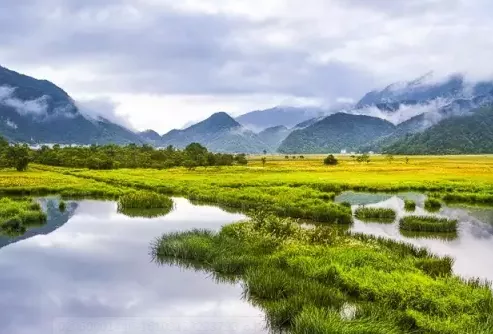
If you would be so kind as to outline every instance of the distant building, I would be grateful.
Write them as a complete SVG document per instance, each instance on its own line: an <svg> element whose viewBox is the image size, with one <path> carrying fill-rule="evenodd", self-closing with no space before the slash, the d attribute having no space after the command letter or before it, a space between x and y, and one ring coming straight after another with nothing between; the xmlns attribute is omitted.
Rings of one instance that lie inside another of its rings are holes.
<svg viewBox="0 0 493 334"><path fill-rule="evenodd" d="M343 154L347 154L347 150L343 149L343 151L342 149L340 153Z"/></svg>
<svg viewBox="0 0 493 334"><path fill-rule="evenodd" d="M375 153L373 151L369 151L370 156L371 155Z"/></svg>

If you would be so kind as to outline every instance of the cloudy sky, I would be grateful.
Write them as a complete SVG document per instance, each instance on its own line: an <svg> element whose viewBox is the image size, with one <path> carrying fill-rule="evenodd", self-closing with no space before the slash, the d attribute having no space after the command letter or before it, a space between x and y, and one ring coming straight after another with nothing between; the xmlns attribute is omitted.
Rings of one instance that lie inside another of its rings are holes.
<svg viewBox="0 0 493 334"><path fill-rule="evenodd" d="M464 72L472 79L491 78L493 71L493 22L491 18L493 3L489 0L252 0L1 0L0 5L0 64L18 71L55 82L76 99L100 108L102 113L114 113L139 130L152 128L162 133L221 110L236 114L277 105L330 105L340 100L357 99L367 91L395 81L413 79L433 69L438 77L454 72Z"/></svg>

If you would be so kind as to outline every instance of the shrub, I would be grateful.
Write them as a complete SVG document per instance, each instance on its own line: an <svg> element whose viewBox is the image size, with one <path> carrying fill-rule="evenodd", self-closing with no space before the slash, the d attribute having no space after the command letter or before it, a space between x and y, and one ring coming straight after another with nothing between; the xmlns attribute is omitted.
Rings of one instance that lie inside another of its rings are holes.
<svg viewBox="0 0 493 334"><path fill-rule="evenodd" d="M331 154L327 156L324 160L324 164L327 165L336 165L338 164L338 160Z"/></svg>
<svg viewBox="0 0 493 334"><path fill-rule="evenodd" d="M456 232L457 230L458 221L445 218L439 218L428 216L406 216L401 219L399 225L400 229L408 231L427 232Z"/></svg>

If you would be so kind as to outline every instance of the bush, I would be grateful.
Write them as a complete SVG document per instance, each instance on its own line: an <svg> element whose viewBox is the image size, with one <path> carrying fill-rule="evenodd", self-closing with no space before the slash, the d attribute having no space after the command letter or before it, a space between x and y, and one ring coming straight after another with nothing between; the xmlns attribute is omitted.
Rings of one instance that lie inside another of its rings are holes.
<svg viewBox="0 0 493 334"><path fill-rule="evenodd" d="M331 154L327 156L324 160L324 164L327 165L336 165L338 164L338 160Z"/></svg>

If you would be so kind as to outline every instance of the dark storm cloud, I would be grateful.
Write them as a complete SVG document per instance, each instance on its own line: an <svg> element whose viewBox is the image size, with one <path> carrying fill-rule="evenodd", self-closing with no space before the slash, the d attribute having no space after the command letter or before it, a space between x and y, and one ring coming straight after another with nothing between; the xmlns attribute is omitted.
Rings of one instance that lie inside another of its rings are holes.
<svg viewBox="0 0 493 334"><path fill-rule="evenodd" d="M334 98L348 93L361 94L373 82L370 76L360 69L338 62L323 64L308 61L314 50L249 44L250 40L242 41L237 37L279 24L275 19L253 20L235 15L213 14L186 12L162 6L155 6L138 1L54 0L3 0L0 5L0 38L2 45L0 62L11 62L42 66L49 66L55 69L84 67L93 70L96 79L89 81L71 77L72 85L85 91L123 93L190 94L274 93L301 96L322 96L326 98Z"/></svg>

